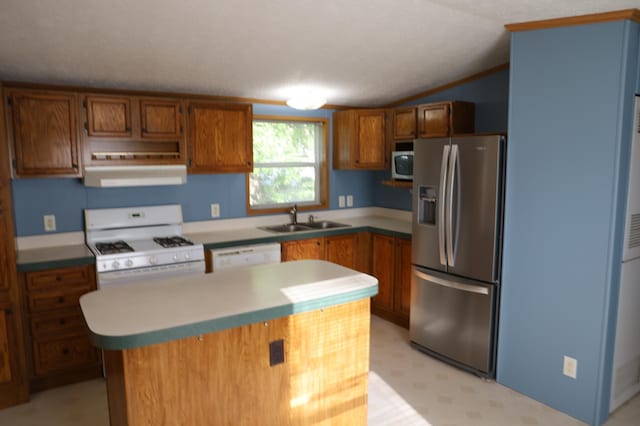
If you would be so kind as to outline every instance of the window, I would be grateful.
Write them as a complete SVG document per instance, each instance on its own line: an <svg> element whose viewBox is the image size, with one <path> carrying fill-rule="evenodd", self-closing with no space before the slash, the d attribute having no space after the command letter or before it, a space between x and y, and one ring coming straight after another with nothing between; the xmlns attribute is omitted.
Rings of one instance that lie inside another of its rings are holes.
<svg viewBox="0 0 640 426"><path fill-rule="evenodd" d="M327 164L328 138L328 120L321 118L278 117L254 116L253 125L253 155L254 165L253 172L248 174L247 183L248 213L261 213L286 211L292 204L297 204L300 209L328 208L328 168Z"/></svg>

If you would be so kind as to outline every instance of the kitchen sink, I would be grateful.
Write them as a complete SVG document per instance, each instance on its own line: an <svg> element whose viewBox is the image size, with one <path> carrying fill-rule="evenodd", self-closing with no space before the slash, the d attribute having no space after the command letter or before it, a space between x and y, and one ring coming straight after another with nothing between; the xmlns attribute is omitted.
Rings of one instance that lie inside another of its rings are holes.
<svg viewBox="0 0 640 426"><path fill-rule="evenodd" d="M318 221L314 222L310 222L294 224L287 224L270 226L260 227L258 228L264 230L281 233L288 233L305 231L323 229L328 229L344 227L348 227L352 225L350 225L329 221Z"/></svg>
<svg viewBox="0 0 640 426"><path fill-rule="evenodd" d="M318 221L314 222L309 222L304 224L304 225L313 229L330 229L334 228L347 227L352 226L345 224L336 222L328 221Z"/></svg>
<svg viewBox="0 0 640 426"><path fill-rule="evenodd" d="M259 228L264 230L282 233L287 233L303 231L308 231L314 229L309 226L300 224L282 224L284 225L279 225L260 227Z"/></svg>

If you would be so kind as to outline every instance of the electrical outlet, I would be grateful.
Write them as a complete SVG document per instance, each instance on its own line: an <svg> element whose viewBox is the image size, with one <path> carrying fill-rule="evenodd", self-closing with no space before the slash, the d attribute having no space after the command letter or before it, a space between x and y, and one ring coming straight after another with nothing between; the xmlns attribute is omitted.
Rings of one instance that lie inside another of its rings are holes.
<svg viewBox="0 0 640 426"><path fill-rule="evenodd" d="M44 218L44 230L48 232L55 231L56 231L56 222L55 215L44 215L43 220Z"/></svg>
<svg viewBox="0 0 640 426"><path fill-rule="evenodd" d="M569 356L564 356L563 361L563 374L574 379L576 379L577 375L577 361L575 358L567 357Z"/></svg>
<svg viewBox="0 0 640 426"><path fill-rule="evenodd" d="M220 217L220 205L217 203L213 203L215 204L211 204L211 216L212 218L216 218Z"/></svg>
<svg viewBox="0 0 640 426"><path fill-rule="evenodd" d="M340 195L338 198L338 202L339 208L344 208L345 206L345 197L344 195Z"/></svg>
<svg viewBox="0 0 640 426"><path fill-rule="evenodd" d="M347 195L346 202L347 203L347 207L353 207L353 196L351 195Z"/></svg>

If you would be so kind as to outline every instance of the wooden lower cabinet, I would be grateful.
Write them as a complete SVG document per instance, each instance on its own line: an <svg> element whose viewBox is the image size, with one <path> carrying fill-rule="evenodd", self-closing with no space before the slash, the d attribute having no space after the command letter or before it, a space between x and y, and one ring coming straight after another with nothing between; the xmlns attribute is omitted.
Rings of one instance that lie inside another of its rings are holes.
<svg viewBox="0 0 640 426"><path fill-rule="evenodd" d="M411 240L397 237L373 233L372 238L372 257L371 274L379 279L379 293L372 300L372 313L406 328L409 326L410 295L411 287Z"/></svg>
<svg viewBox="0 0 640 426"><path fill-rule="evenodd" d="M23 347L18 342L17 330L19 325L15 317L15 307L11 302L0 300L0 408L3 408L15 405L28 401L28 388L27 383L22 373L24 366L24 361L17 358L19 357L17 349Z"/></svg>
<svg viewBox="0 0 640 426"><path fill-rule="evenodd" d="M310 259L316 259L325 260L365 273L370 273L370 233L366 232L353 233L326 237L313 238L291 241L286 241L281 243L282 256L282 261L286 261Z"/></svg>
<svg viewBox="0 0 640 426"><path fill-rule="evenodd" d="M93 264L74 267L22 273L22 279L24 287L26 313L25 317L26 331L26 345L28 354L31 391L37 391L101 376L101 360L100 353L90 341L83 320L79 305L80 295L96 289L95 275Z"/></svg>

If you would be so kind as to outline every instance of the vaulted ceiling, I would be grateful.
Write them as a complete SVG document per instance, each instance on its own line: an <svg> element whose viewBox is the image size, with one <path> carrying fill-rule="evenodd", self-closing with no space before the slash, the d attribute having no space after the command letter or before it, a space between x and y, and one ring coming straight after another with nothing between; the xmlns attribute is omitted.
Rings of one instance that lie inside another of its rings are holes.
<svg viewBox="0 0 640 426"><path fill-rule="evenodd" d="M0 9L0 79L5 80L102 87L170 91L274 100L285 100L296 90L312 89L325 96L332 105L379 106L469 76L509 61L509 34L504 24L578 15L639 7L638 0L326 0L181 0L3 0Z"/></svg>

